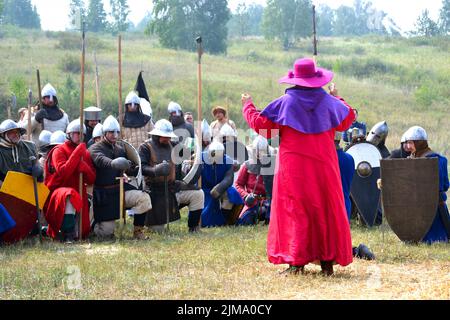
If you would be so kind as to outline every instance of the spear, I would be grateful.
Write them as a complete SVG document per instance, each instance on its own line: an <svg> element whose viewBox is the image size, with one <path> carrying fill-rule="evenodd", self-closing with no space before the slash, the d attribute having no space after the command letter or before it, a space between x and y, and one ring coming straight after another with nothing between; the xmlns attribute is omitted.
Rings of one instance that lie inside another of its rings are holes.
<svg viewBox="0 0 450 320"><path fill-rule="evenodd" d="M33 90L29 89L28 96L28 114L27 137L28 140L31 141L31 128L32 120L31 122L32 104L32 91Z"/></svg>
<svg viewBox="0 0 450 320"><path fill-rule="evenodd" d="M83 21L82 28L82 43L81 66L81 79L80 102L80 144L84 139L84 130L83 132L84 124L84 95L85 87L84 89L85 81L85 24ZM83 205L82 205L80 210L79 221L79 240L82 241L83 219L82 220L83 213ZM84 205L83 192L83 175L84 174L80 173L79 178L79 193L81 198Z"/></svg>
<svg viewBox="0 0 450 320"><path fill-rule="evenodd" d="M201 61L203 53L202 37L200 36L196 38L197 45L198 61L198 108L197 113L198 117L197 124L198 140L197 145L198 143L197 152L197 164L200 165L202 157L201 155L202 151L202 131L201 127L202 121L202 66ZM198 184L200 188L202 184L201 177L199 178Z"/></svg>
<svg viewBox="0 0 450 320"><path fill-rule="evenodd" d="M121 129L122 129L122 118L123 114L122 97L122 39L121 35L119 35L118 40L118 63L119 83L119 117L120 121L119 122ZM122 134L122 130L121 131L121 136Z"/></svg>
<svg viewBox="0 0 450 320"><path fill-rule="evenodd" d="M101 104L100 89L99 76L98 65L96 56L96 52L94 52L95 70L95 77L96 89L97 107L100 108L101 108Z"/></svg>
<svg viewBox="0 0 450 320"><path fill-rule="evenodd" d="M316 23L316 11L315 6L314 4L312 8L313 12L313 55L314 61L318 62L317 61L318 52L317 49L317 40Z"/></svg>
<svg viewBox="0 0 450 320"><path fill-rule="evenodd" d="M39 104L38 102L39 109L42 109L42 94L41 87L40 72L38 68L37 71L37 80L38 88Z"/></svg>

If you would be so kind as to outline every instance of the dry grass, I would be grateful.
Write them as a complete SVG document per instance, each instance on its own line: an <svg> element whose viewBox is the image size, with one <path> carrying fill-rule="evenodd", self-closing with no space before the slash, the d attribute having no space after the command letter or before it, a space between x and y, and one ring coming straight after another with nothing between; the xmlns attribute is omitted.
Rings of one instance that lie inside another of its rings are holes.
<svg viewBox="0 0 450 320"><path fill-rule="evenodd" d="M320 266L308 265L304 276L287 276L278 274L287 266L275 266L267 262L265 251L267 227L205 229L200 235L187 235L184 221L173 224L170 234L152 236L152 240L140 242L125 239L112 243L86 243L69 246L57 243L47 242L42 246L38 244L24 243L2 249L0 256L0 299L204 299L278 299L450 299L450 260L447 244L423 245L414 246L402 244L390 231L385 233L384 241L380 229L367 230L353 227L353 244L364 242L372 248L377 256L376 262L357 260L347 268L337 267L334 277L326 278L320 275ZM131 237L131 231L127 230L126 238Z"/></svg>

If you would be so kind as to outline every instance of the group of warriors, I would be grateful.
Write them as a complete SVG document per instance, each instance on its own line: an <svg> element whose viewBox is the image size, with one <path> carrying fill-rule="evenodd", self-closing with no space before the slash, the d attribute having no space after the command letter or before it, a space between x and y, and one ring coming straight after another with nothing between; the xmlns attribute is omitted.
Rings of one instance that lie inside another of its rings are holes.
<svg viewBox="0 0 450 320"><path fill-rule="evenodd" d="M365 124L357 121L357 111L338 95L333 83L327 92L322 88L332 81L332 72L318 68L310 58L295 61L294 69L279 82L292 85L283 96L270 103L263 111L258 111L248 93L242 96L244 118L252 130L246 146L239 141L237 129L224 107L217 107L212 110L215 121L210 125L203 119L200 138L195 133L192 113L185 114L178 103L172 102L168 105L168 118L153 122L150 103L133 91L125 99L125 114L117 119L110 115L103 120L101 108L91 107L84 110L85 125L81 126L79 119L70 122L68 116L59 106L56 90L49 84L42 89L42 104L30 117L25 109L18 122L9 119L0 123L0 179L3 184L10 171L31 176L35 183L44 183L49 192L38 220L46 226L41 230L32 230L36 222L36 209L27 223L14 212L16 203L0 189L0 242L9 243L21 240L32 232L44 232L49 237L68 242L93 236L101 240L114 238L118 220L133 217L133 238L146 240L146 226L150 231L161 232L180 217L180 209L188 206L188 232L196 233L202 228L230 225L253 225L261 222L269 225L267 248L269 261L276 264L289 264L288 273L300 273L308 263L320 263L324 274L333 274L333 264L349 265L354 257L373 259L373 255L365 245L351 246L350 219L355 216L368 226L380 225L389 206L383 206L381 194L390 178L381 174L385 159L437 159L436 173L438 202L429 224L416 240L426 242L449 241L449 216L446 204L446 192L449 187L446 158L430 149L424 128L413 126L402 135L400 149L390 152L385 145L389 130L386 121L379 122L368 132ZM31 132L31 142L25 139L27 125ZM415 218L404 215L405 222ZM399 223L393 223L396 234ZM342 137L346 148L341 148Z"/></svg>
<svg viewBox="0 0 450 320"><path fill-rule="evenodd" d="M36 212L29 214L27 224L20 217L24 208L17 208L9 201L0 199L4 206L0 208L0 240L5 243L12 243L38 232L55 239L70 243L77 239L92 237L102 240L114 239L117 220L133 216L133 238L142 240L147 238L145 227L152 231L161 232L168 228L168 224L180 219L180 209L188 207L188 232L198 232L201 227L255 224L261 222L268 223L270 218L270 180L260 174L261 158L274 157L274 151L265 138L258 136L247 147L238 141L236 125L227 116L228 110L217 106L212 113L216 120L209 125L205 119L201 125L201 146L196 138L192 113L185 115L179 103L170 102L168 106L168 118L154 122L149 102L133 91L125 98L125 111L122 117L109 116L103 119L101 108L92 106L84 110L84 125L80 126L80 119L69 121L68 115L60 108L55 88L48 84L42 90L42 105L29 116L26 109L19 110L19 121L6 120L0 124L0 180L2 185L9 172L25 174L45 185L49 192L42 207L39 219L43 226L40 230L31 229L36 219ZM8 182L18 188L23 181L11 178ZM27 126L31 132L29 136L26 131Z"/></svg>

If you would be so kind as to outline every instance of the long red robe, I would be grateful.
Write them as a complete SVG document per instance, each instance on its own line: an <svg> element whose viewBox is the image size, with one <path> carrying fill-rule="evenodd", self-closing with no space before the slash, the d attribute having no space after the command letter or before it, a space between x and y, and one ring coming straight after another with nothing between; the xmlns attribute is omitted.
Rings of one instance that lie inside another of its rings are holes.
<svg viewBox="0 0 450 320"><path fill-rule="evenodd" d="M87 195L86 186L91 185L95 182L96 174L94 166L89 152L86 148L84 143L78 146L74 145L71 141L66 141L65 143L51 150L48 156L48 160L45 166L45 184L50 189L51 193L44 209L46 219L49 225L48 232L49 236L56 238L64 219L66 200L67 196L71 196L71 202L78 213L82 203L83 205L82 214L82 238L88 237L90 230L90 223L88 199ZM80 173L83 173L83 189L81 198L79 194L79 179Z"/></svg>
<svg viewBox="0 0 450 320"><path fill-rule="evenodd" d="M337 155L335 150L334 139L335 131L344 131L349 128L355 117L354 112L350 112L346 119L337 127L318 134L305 134L290 127L276 124L261 115L250 100L243 108L244 116L252 129L271 139L271 129L278 129L281 137L279 152L276 165L274 181L272 205L267 245L267 250L269 261L275 264L286 264L300 266L319 261L333 261L343 266L349 265L352 261L352 247L350 229L347 219L344 201Z"/></svg>

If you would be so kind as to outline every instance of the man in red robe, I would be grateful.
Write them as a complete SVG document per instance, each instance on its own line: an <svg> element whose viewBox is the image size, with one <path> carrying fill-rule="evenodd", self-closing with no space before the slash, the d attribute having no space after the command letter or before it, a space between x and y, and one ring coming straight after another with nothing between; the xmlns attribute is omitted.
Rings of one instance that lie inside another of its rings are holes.
<svg viewBox="0 0 450 320"><path fill-rule="evenodd" d="M80 138L80 120L75 120L69 124L66 131L67 139L64 144L58 146L51 150L48 156L45 167L45 183L51 192L49 199L44 208L45 216L48 223L48 235L53 238L57 238L60 231L64 242L72 242L75 238L80 236L76 227L80 211L82 212L82 238L88 237L90 229L89 207L86 186L94 183L96 177L96 173L89 153L85 145ZM81 196L79 192L80 173L83 177L83 187ZM87 130L83 128L84 132Z"/></svg>
<svg viewBox="0 0 450 320"><path fill-rule="evenodd" d="M300 59L295 62L293 70L278 82L293 85L285 94L271 103L262 111L257 110L249 94L242 95L244 116L251 128L267 138L281 137L278 157L275 170L271 217L269 228L267 247L269 262L276 264L286 264L290 266L287 271L293 273L303 272L305 264L320 263L324 275L333 275L333 264L348 265L352 262L352 247L350 229L347 219L337 155L334 144L335 131L346 131L355 119L355 112L340 99L329 94L322 88L332 80L334 73L317 67L312 59Z"/></svg>

